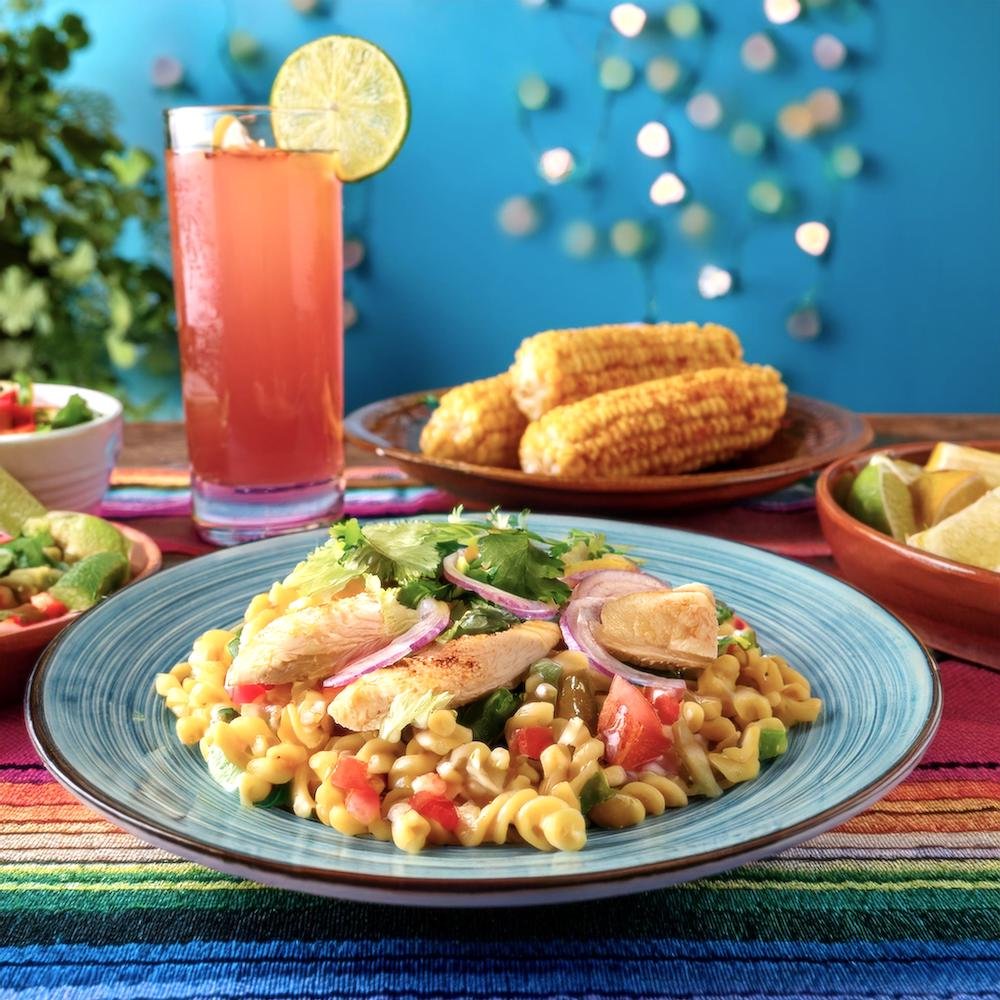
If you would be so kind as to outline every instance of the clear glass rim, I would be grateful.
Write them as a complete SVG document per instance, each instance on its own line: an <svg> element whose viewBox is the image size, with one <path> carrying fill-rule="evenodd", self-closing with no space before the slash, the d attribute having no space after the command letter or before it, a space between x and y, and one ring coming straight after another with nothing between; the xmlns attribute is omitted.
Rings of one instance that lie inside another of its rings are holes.
<svg viewBox="0 0 1000 1000"><path fill-rule="evenodd" d="M163 109L162 114L166 119L175 114L212 113L249 114L276 113L327 114L336 113L336 108L331 106L323 107L290 107L266 105L222 104L218 105L184 105Z"/></svg>

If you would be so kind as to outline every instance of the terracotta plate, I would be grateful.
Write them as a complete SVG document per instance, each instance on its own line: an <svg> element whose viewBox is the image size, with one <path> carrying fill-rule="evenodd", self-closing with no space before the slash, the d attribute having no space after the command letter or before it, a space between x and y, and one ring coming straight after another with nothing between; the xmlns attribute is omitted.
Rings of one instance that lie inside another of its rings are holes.
<svg viewBox="0 0 1000 1000"><path fill-rule="evenodd" d="M355 444L391 460L416 479L448 490L459 498L515 508L527 506L535 510L558 510L614 512L659 510L736 500L775 491L843 456L865 447L874 437L866 418L831 403L792 394L783 427L769 444L730 463L712 470L678 475L592 480L534 475L515 470L431 458L419 453L419 433L431 413L424 400L446 389L411 393L370 404L351 413L345 422L345 435Z"/></svg>
<svg viewBox="0 0 1000 1000"><path fill-rule="evenodd" d="M823 531L843 576L894 611L933 648L1000 669L1000 573L972 567L907 546L853 518L837 501L849 487L849 481L877 451L923 464L933 447L932 441L876 449L836 463L827 469L817 484L817 507ZM1000 440L964 442L974 447L1000 453Z"/></svg>

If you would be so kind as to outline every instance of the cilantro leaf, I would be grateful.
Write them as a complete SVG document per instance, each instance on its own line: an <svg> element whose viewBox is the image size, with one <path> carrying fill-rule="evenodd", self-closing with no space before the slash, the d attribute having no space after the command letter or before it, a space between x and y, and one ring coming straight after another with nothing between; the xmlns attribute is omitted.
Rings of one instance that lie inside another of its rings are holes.
<svg viewBox="0 0 1000 1000"><path fill-rule="evenodd" d="M569 597L570 588L559 579L564 570L563 562L534 542L532 535L522 528L508 528L504 530L490 532L478 540L479 555L470 565L469 574L506 591L532 600L549 600L560 604Z"/></svg>
<svg viewBox="0 0 1000 1000"><path fill-rule="evenodd" d="M415 609L421 600L428 597L447 602L451 602L457 599L461 591L450 583L428 578L419 578L404 584L399 590L397 597L400 603Z"/></svg>
<svg viewBox="0 0 1000 1000"><path fill-rule="evenodd" d="M440 568L441 556L428 528L429 522L404 522L377 523L360 527L360 536L354 544L345 543L346 553L343 561L346 566L367 574L374 574L385 583L392 581L403 584L422 577L436 576ZM349 533L352 538L355 533L352 527Z"/></svg>
<svg viewBox="0 0 1000 1000"><path fill-rule="evenodd" d="M466 602L459 602L453 607L452 622L448 629L437 638L441 642L467 635L481 635L503 631L520 623L521 619L509 612L485 600L475 597Z"/></svg>

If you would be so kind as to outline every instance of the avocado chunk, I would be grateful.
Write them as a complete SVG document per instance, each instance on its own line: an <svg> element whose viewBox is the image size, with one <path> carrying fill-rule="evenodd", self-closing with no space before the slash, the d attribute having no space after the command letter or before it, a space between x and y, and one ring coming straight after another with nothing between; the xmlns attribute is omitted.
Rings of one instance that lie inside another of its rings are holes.
<svg viewBox="0 0 1000 1000"><path fill-rule="evenodd" d="M42 566L12 569L8 574L0 578L0 585L10 588L14 593L17 600L21 602L27 602L33 595L46 591L61 578L62 572L58 569L44 565Z"/></svg>
<svg viewBox="0 0 1000 1000"><path fill-rule="evenodd" d="M98 553L110 552L118 554L125 558L127 567L130 550L129 542L113 524L95 516L76 512L50 511L42 516L30 518L24 522L23 534L29 537L47 533L62 550L64 560L71 564Z"/></svg>
<svg viewBox="0 0 1000 1000"><path fill-rule="evenodd" d="M105 551L90 555L73 564L55 585L49 588L50 595L75 611L86 610L127 581L129 568L128 561L121 553Z"/></svg>

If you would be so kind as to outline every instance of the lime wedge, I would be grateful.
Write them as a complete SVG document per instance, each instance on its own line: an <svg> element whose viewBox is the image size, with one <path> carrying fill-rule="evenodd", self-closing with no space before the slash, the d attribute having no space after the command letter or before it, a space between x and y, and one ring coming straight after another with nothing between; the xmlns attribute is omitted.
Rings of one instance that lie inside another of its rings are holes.
<svg viewBox="0 0 1000 1000"><path fill-rule="evenodd" d="M247 148L254 144L244 125L234 114L224 114L217 119L213 128L212 143L214 149Z"/></svg>
<svg viewBox="0 0 1000 1000"><path fill-rule="evenodd" d="M311 41L293 52L279 68L271 90L272 124L277 143L283 149L329 152L333 155L335 171L342 181L356 181L382 170L398 153L409 129L410 107L406 86L395 64L378 46L357 37L332 35ZM330 114L296 114L296 109L329 109Z"/></svg>
<svg viewBox="0 0 1000 1000"><path fill-rule="evenodd" d="M921 476L924 472L923 467L918 464L901 459L896 459L884 453L876 453L870 460L871 465L882 465L893 472L908 486L912 486Z"/></svg>
<svg viewBox="0 0 1000 1000"><path fill-rule="evenodd" d="M908 487L902 478L884 464L870 462L858 475L851 487L845 505L849 513L864 523L901 541L917 530L913 501Z"/></svg>
<svg viewBox="0 0 1000 1000"><path fill-rule="evenodd" d="M23 524L27 519L45 514L45 507L19 482L0 466L0 531L9 535L18 535Z"/></svg>
<svg viewBox="0 0 1000 1000"><path fill-rule="evenodd" d="M985 494L978 500L932 527L908 538L908 543L916 548L960 562L1000 572L1000 487Z"/></svg>
<svg viewBox="0 0 1000 1000"><path fill-rule="evenodd" d="M1000 487L1000 453L991 452L948 442L939 442L933 450L925 466L927 471L935 471L944 469L955 470L965 470L978 473L991 488Z"/></svg>
<svg viewBox="0 0 1000 1000"><path fill-rule="evenodd" d="M65 562L74 563L98 553L111 552L124 557L127 563L131 547L129 542L114 525L96 516L77 512L51 511L42 516L25 520L22 531L28 536L48 531L62 551Z"/></svg>

